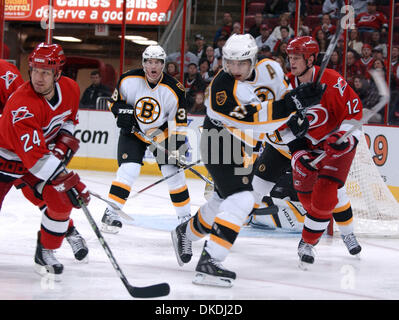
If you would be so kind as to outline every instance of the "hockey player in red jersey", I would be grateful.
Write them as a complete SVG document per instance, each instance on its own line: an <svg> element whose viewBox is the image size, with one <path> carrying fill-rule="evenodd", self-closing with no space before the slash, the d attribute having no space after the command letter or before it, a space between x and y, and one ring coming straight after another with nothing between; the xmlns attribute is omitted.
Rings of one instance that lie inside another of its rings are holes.
<svg viewBox="0 0 399 320"><path fill-rule="evenodd" d="M8 98L20 85L24 83L24 81L17 67L11 63L7 62L6 60L0 59L0 115L4 108L6 102Z"/></svg>
<svg viewBox="0 0 399 320"><path fill-rule="evenodd" d="M0 188L1 202L13 182L20 177L24 183L30 186L35 197L39 198L47 208L43 213L37 244L35 259L36 270L41 274L53 273L55 280L59 280L63 270L63 265L54 257L54 250L60 247L70 224L69 218L72 208L80 208L80 200L87 204L90 199L89 193L77 174L73 172L65 173L64 165L77 150L79 142L73 135L74 128L78 121L77 115L80 93L78 85L71 79L61 76L61 69L66 60L62 48L58 45L41 43L33 51L29 57L29 69L30 80L19 87L9 99L6 104L0 122L0 155L2 163L0 170Z"/></svg>
<svg viewBox="0 0 399 320"><path fill-rule="evenodd" d="M313 106L306 111L306 116L309 122L309 129L303 137L298 137L288 144L292 155L291 163L293 172L293 181L294 187L298 194L299 199L307 212L300 242L298 248L298 254L302 262L313 263L314 259L313 247L317 244L322 234L328 226L333 211L339 200L337 195L340 188L344 187L347 176L356 151L356 147L361 131L357 130L340 144L335 143L341 136L353 126L343 122L347 120L360 120L362 116L362 103L357 95L340 74L331 69L326 69L321 78L321 82L326 84L327 88L322 97L320 104ZM289 77L291 84L294 88L303 83L314 82L317 78L320 67L314 65L318 51L317 41L310 37L298 37L290 42L287 49L291 70ZM310 164L319 154L326 152L326 157L314 166ZM356 253L360 252L361 248L357 243L355 236L351 233L348 239L356 244Z"/></svg>

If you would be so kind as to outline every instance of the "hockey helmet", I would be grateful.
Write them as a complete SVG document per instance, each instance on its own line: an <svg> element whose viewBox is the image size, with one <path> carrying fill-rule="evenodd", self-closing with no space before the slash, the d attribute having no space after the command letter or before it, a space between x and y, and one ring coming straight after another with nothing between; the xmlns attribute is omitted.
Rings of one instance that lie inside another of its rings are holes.
<svg viewBox="0 0 399 320"><path fill-rule="evenodd" d="M148 59L155 59L162 60L164 64L166 59L166 54L164 50L161 46L157 45L149 45L144 51L142 55L142 63L143 63Z"/></svg>
<svg viewBox="0 0 399 320"><path fill-rule="evenodd" d="M290 41L288 45L286 50L288 54L301 54L303 55L305 60L307 60L310 56L314 55L316 61L319 50L319 46L317 42L313 37L309 36L303 36L301 37L297 37Z"/></svg>
<svg viewBox="0 0 399 320"><path fill-rule="evenodd" d="M233 60L240 61L249 59L251 62L251 73L256 62L256 56L258 52L258 47L255 40L252 35L248 34L234 34L229 37L222 49L223 63L223 68L225 72L228 72L226 60Z"/></svg>
<svg viewBox="0 0 399 320"><path fill-rule="evenodd" d="M38 44L32 52L29 57L29 67L52 69L57 72L62 69L62 66L66 63L66 58L63 50L61 46L57 44L47 44L43 42Z"/></svg>

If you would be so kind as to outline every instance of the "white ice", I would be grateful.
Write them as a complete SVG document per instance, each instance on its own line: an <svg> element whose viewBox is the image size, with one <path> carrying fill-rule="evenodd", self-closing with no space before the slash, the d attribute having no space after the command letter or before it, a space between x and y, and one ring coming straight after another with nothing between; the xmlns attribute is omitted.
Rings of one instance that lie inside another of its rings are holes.
<svg viewBox="0 0 399 320"><path fill-rule="evenodd" d="M170 238L170 232L177 224L175 213L169 199L166 183L162 183L135 198L128 200L123 210L136 220L131 223L126 222L118 235L104 234L106 240L129 282L135 286L145 286L167 281L171 288L170 295L158 299L189 300L279 300L296 299L314 300L399 299L399 239L359 238L363 248L360 259L349 255L339 235L332 237L324 236L317 246L316 259L311 269L305 272L298 267L297 244L301 235L259 230L244 226L223 266L237 273L237 280L231 289L192 285L195 269L204 241L193 243L194 255L192 261L183 267L178 266ZM75 210L71 213L76 226L89 245L89 264L78 263L74 260L71 249L66 241L56 253L57 257L64 265L63 282L56 283L45 281L33 271L33 260L36 244L36 234L40 227L41 215L38 209L25 199L20 191L13 188L4 201L0 217L0 299L27 300L40 300L51 299L62 300L83 299L91 300L132 299L121 282L82 211ZM107 196L114 172L77 171L89 188L103 196ZM204 181L189 178L188 185L191 197L193 214L205 201L203 195ZM93 197L88 208L99 226L106 204ZM138 190L161 178L158 176L141 176L132 190Z"/></svg>

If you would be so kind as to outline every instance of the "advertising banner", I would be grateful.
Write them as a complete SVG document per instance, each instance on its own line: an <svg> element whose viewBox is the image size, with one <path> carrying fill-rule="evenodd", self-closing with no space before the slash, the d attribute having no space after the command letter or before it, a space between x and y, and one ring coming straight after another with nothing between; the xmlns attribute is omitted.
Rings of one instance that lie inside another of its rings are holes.
<svg viewBox="0 0 399 320"><path fill-rule="evenodd" d="M121 24L123 16L123 0L53 0L53 15L55 23L77 23L110 24ZM167 24L172 18L178 4L178 0L127 0L126 7L126 24L149 25L156 25ZM5 0L5 20L35 21L46 21L49 16L49 0Z"/></svg>

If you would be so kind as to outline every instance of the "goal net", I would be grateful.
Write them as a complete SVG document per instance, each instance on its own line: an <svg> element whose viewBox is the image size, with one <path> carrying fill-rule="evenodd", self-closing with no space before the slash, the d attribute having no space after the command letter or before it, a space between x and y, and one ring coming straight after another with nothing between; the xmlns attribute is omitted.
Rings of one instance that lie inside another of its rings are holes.
<svg viewBox="0 0 399 320"><path fill-rule="evenodd" d="M392 194L382 178L372 158L364 134L358 143L356 155L352 164L351 169L346 182L347 193L351 201L354 217L354 222L355 234L362 235L384 237L399 237L399 204ZM336 230L336 226L334 226L334 231Z"/></svg>

